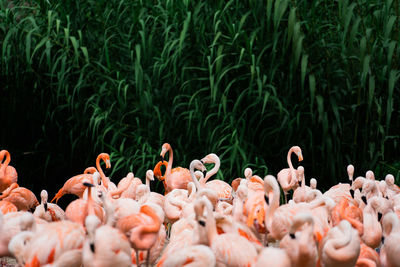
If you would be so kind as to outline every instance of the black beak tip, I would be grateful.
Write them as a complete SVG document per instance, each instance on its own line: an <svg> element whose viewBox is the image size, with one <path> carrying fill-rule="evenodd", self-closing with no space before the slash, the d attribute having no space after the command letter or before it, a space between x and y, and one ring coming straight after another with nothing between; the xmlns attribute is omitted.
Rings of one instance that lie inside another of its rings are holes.
<svg viewBox="0 0 400 267"><path fill-rule="evenodd" d="M367 205L367 200L366 196L362 196L361 198L363 202Z"/></svg>
<svg viewBox="0 0 400 267"><path fill-rule="evenodd" d="M205 221L201 220L199 220L198 223L202 226L204 227L206 225Z"/></svg>
<svg viewBox="0 0 400 267"><path fill-rule="evenodd" d="M295 239L295 234L293 233L288 234L290 235L291 239Z"/></svg>
<svg viewBox="0 0 400 267"><path fill-rule="evenodd" d="M160 159L163 164L164 161L164 157L162 156L160 156Z"/></svg>
<svg viewBox="0 0 400 267"><path fill-rule="evenodd" d="M382 217L382 213L380 212L378 212L377 216L378 214L378 221L380 221Z"/></svg>
<svg viewBox="0 0 400 267"><path fill-rule="evenodd" d="M385 238L386 237L382 236L381 241L382 244L384 244Z"/></svg>
<svg viewBox="0 0 400 267"><path fill-rule="evenodd" d="M203 171L204 178L206 176L207 172L208 171Z"/></svg>
<svg viewBox="0 0 400 267"><path fill-rule="evenodd" d="M354 198L354 190L352 189L350 189L350 193L352 198Z"/></svg>
<svg viewBox="0 0 400 267"><path fill-rule="evenodd" d="M268 196L264 195L264 198L267 204L268 206L269 204L269 200Z"/></svg>
<svg viewBox="0 0 400 267"><path fill-rule="evenodd" d="M90 243L90 248L93 253L95 253L95 247L93 243Z"/></svg>
<svg viewBox="0 0 400 267"><path fill-rule="evenodd" d="M47 203L44 203L44 207L46 213L47 211Z"/></svg>
<svg viewBox="0 0 400 267"><path fill-rule="evenodd" d="M94 187L94 185L90 183L86 182L84 182L83 185L87 187Z"/></svg>

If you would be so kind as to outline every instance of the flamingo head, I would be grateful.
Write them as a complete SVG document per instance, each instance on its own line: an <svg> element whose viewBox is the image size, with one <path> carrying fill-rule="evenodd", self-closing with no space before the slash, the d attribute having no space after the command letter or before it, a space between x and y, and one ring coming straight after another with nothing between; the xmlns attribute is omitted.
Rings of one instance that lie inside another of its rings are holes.
<svg viewBox="0 0 400 267"><path fill-rule="evenodd" d="M6 152L6 150L1 150L0 153L0 165L2 163Z"/></svg>
<svg viewBox="0 0 400 267"><path fill-rule="evenodd" d="M375 178L374 173L370 170L366 172L366 179L371 180L375 180Z"/></svg>
<svg viewBox="0 0 400 267"><path fill-rule="evenodd" d="M252 176L252 169L250 168L246 168L244 172L244 175L246 179L250 179Z"/></svg>
<svg viewBox="0 0 400 267"><path fill-rule="evenodd" d="M150 181L154 181L154 172L151 170L147 170L146 175L147 179L148 177Z"/></svg>
<svg viewBox="0 0 400 267"><path fill-rule="evenodd" d="M165 175L162 175L161 168L162 165L166 167L167 167L167 162L163 161L159 161L156 165L153 170L153 175L158 179L162 181L165 179Z"/></svg>
<svg viewBox="0 0 400 267"><path fill-rule="evenodd" d="M354 166L350 164L350 165L347 166L347 171L349 178L350 182L351 181L353 180L354 170Z"/></svg>
<svg viewBox="0 0 400 267"><path fill-rule="evenodd" d="M106 167L107 169L111 168L110 157L111 156L107 153L101 153L100 155L99 153L98 159L102 159L106 164Z"/></svg>
<svg viewBox="0 0 400 267"><path fill-rule="evenodd" d="M298 146L294 146L291 148L291 152L292 151L298 156L298 160L301 161L303 160L303 157L301 148Z"/></svg>
<svg viewBox="0 0 400 267"><path fill-rule="evenodd" d="M46 190L42 190L40 194L42 202L45 203L47 203L48 198L48 194Z"/></svg>
<svg viewBox="0 0 400 267"><path fill-rule="evenodd" d="M194 169L196 169L202 171L203 173L207 171L206 167L204 165L201 161L197 160L193 160L190 165L194 167Z"/></svg>
<svg viewBox="0 0 400 267"><path fill-rule="evenodd" d="M202 159L201 160L201 161L203 164L208 163L217 163L215 162L219 161L219 157L216 154L212 153L210 154L209 154Z"/></svg>
<svg viewBox="0 0 400 267"><path fill-rule="evenodd" d="M171 149L171 147L169 143L165 143L162 145L162 149L160 155L162 163L164 160L165 155L167 152L167 151Z"/></svg>
<svg viewBox="0 0 400 267"><path fill-rule="evenodd" d="M388 174L387 176L386 174L385 180L386 184L390 186L393 186L394 184L394 180L395 180L393 175L392 174Z"/></svg>

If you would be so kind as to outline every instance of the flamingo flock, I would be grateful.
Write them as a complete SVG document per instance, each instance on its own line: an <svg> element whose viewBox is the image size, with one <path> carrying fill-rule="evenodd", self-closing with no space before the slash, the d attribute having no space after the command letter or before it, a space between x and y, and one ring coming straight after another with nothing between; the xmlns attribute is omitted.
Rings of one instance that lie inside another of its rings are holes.
<svg viewBox="0 0 400 267"><path fill-rule="evenodd" d="M0 257L14 257L19 266L32 267L44 266L48 267L81 266L89 267L146 266L168 267L173 266L250 266L303 267L400 266L400 189L395 183L393 175L389 174L379 182L372 171L354 179L354 166L349 165L347 169L349 183L338 183L324 193L317 189L317 180L311 177L310 186L306 185L305 170L303 166L294 167L290 159L293 152L301 162L303 157L300 147L295 146L290 149L287 156L288 168L281 170L276 177L267 174L264 178L253 174L253 170L249 168L244 169L244 177L233 179L231 184L216 179L210 180L219 170L221 164L218 156L212 153L191 162L189 168L173 167L173 152L170 144L166 143L161 147L160 160L152 170L147 170L144 182L130 172L115 185L102 169L101 162L105 162L105 168L111 168L110 156L103 152L96 158L96 167L89 167L82 173L67 180L49 203L47 190L41 190L40 203L30 190L19 186L17 171L10 164L11 160L10 153L5 150L0 151ZM72 194L78 197L63 210L55 203L66 194ZM165 195L150 191L150 184L156 178L163 182ZM214 164L208 171L206 164ZM289 191L293 197L288 201Z"/></svg>

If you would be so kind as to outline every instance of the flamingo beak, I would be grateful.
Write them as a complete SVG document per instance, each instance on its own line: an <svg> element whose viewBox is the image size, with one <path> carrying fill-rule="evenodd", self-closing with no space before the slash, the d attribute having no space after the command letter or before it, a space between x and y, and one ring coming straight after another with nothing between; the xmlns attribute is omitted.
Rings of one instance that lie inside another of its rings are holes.
<svg viewBox="0 0 400 267"><path fill-rule="evenodd" d="M163 164L164 161L164 156L162 155L160 155L160 159Z"/></svg>
<svg viewBox="0 0 400 267"><path fill-rule="evenodd" d="M298 155L298 159L299 161L303 161L303 158L302 153L299 153Z"/></svg>
<svg viewBox="0 0 400 267"><path fill-rule="evenodd" d="M85 185L83 186L90 187L94 187L94 185L90 183L86 182L82 183Z"/></svg>
<svg viewBox="0 0 400 267"><path fill-rule="evenodd" d="M108 168L106 169L111 168L111 164L109 159L107 159L106 164L106 168Z"/></svg>

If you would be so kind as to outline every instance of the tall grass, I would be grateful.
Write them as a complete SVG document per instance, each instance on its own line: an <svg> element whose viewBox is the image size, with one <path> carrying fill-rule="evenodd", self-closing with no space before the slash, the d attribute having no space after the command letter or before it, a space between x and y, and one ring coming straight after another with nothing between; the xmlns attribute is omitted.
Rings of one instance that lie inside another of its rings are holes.
<svg viewBox="0 0 400 267"><path fill-rule="evenodd" d="M176 165L187 166L191 160L213 152L221 156L222 170L217 176L228 181L243 175L244 167L251 166L258 174L275 173L286 166L286 154L291 145L300 145L303 150L306 175L319 177L323 187L344 180L346 164L353 163L361 176L367 169L377 169L379 178L388 171L400 178L399 153L399 100L400 24L398 0L378 1L321 1L272 0L260 1L173 1L127 1L123 0L69 1L50 0L33 2L1 0L0 33L2 90L10 95L1 100L1 106L14 113L20 109L12 100L27 94L21 101L31 107L37 119L28 123L32 129L40 129L34 150L47 154L41 170L67 159L67 165L80 160L89 166L100 151L111 153L114 176L119 177L131 170L140 177L156 163L163 142L172 143ZM11 133L1 132L2 141Z"/></svg>

